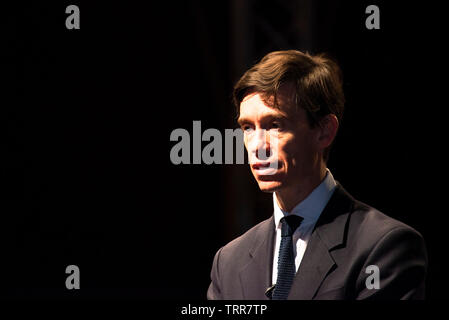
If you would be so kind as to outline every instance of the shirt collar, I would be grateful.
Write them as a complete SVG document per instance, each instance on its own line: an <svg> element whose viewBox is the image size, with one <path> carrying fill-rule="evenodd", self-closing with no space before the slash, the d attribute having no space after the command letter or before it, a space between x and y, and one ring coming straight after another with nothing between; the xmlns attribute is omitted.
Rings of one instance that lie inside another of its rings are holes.
<svg viewBox="0 0 449 320"><path fill-rule="evenodd" d="M279 226L280 220L285 216L294 214L303 218L303 224L315 223L318 219L320 215L333 193L337 184L336 183L329 169L327 169L326 175L322 182L302 201L293 208L291 212L283 211L279 206L277 202L276 193L273 194L274 217L276 230Z"/></svg>

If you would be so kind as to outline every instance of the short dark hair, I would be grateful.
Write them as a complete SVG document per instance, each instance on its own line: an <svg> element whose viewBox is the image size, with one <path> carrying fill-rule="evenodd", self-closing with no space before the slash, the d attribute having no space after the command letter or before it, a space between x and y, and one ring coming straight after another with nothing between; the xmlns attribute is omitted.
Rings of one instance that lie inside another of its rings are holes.
<svg viewBox="0 0 449 320"><path fill-rule="evenodd" d="M343 79L341 70L336 62L324 54L312 55L295 50L270 52L266 55L240 78L234 87L233 100L239 115L240 104L246 95L254 92L261 93L265 101L273 96L273 108L283 108L277 104L277 96L279 88L286 83L294 84L295 92L294 100L296 108L301 107L306 111L309 124L313 127L320 124L320 119L329 114L334 114L340 123L343 115L345 100L343 90ZM324 153L324 160L327 161L330 149L328 147Z"/></svg>

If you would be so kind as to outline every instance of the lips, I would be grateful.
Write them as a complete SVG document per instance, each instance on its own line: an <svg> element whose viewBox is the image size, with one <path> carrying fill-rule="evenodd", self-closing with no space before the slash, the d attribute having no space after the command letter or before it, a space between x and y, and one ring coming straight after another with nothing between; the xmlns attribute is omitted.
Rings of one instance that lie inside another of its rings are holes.
<svg viewBox="0 0 449 320"><path fill-rule="evenodd" d="M253 170L258 170L264 168L270 167L270 162L258 162L251 165L251 166Z"/></svg>
<svg viewBox="0 0 449 320"><path fill-rule="evenodd" d="M269 175L274 175L277 171L278 168L277 163L273 162L274 163L268 162L258 162L251 165L252 170L260 176Z"/></svg>

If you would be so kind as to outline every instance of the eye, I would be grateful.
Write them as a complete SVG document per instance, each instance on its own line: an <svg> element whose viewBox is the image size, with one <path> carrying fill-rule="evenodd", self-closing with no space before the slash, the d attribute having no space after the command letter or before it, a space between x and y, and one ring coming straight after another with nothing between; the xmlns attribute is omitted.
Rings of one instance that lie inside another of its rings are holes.
<svg viewBox="0 0 449 320"><path fill-rule="evenodd" d="M249 125L242 125L241 128L244 132L248 132L252 131L252 127Z"/></svg>
<svg viewBox="0 0 449 320"><path fill-rule="evenodd" d="M271 128L274 129L281 129L281 125L280 122L276 121L273 121L271 124Z"/></svg>

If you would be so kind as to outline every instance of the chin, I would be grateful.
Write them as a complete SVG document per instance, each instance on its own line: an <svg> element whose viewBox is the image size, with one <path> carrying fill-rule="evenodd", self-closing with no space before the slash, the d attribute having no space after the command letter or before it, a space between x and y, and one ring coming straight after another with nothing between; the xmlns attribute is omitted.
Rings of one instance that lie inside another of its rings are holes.
<svg viewBox="0 0 449 320"><path fill-rule="evenodd" d="M282 184L280 181L260 181L259 179L258 183L259 187L262 192L272 193L281 188Z"/></svg>

